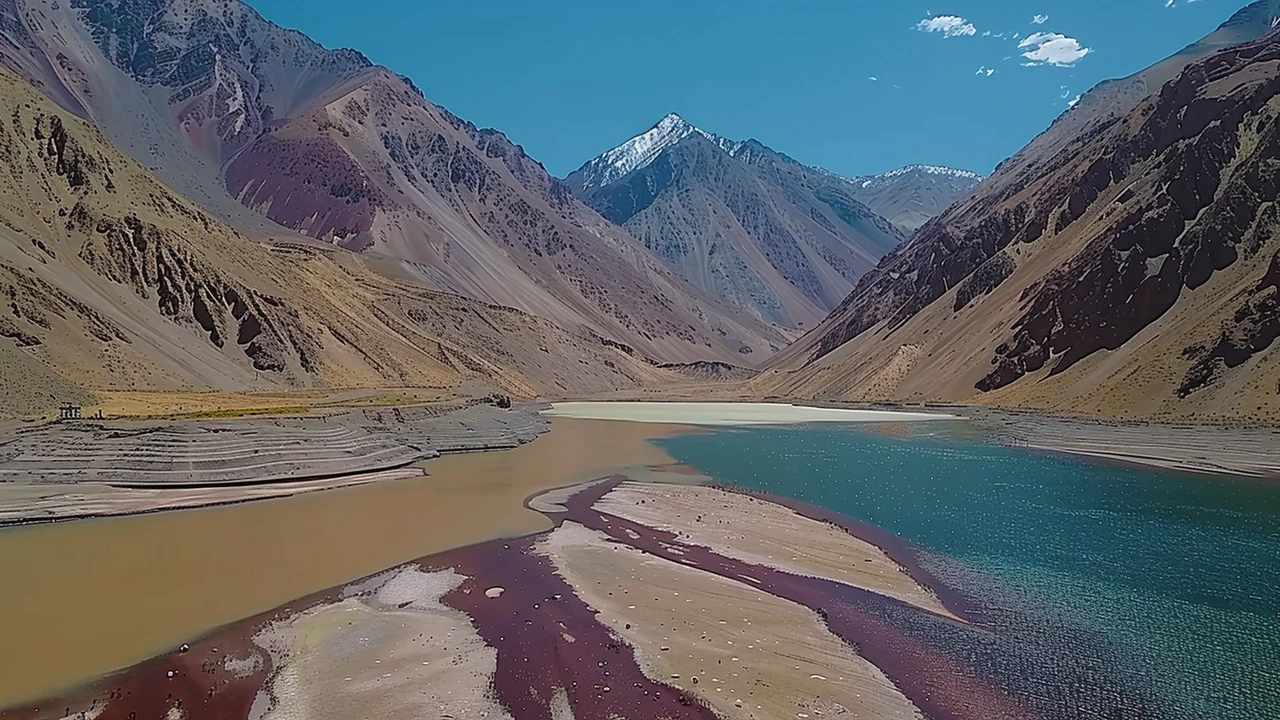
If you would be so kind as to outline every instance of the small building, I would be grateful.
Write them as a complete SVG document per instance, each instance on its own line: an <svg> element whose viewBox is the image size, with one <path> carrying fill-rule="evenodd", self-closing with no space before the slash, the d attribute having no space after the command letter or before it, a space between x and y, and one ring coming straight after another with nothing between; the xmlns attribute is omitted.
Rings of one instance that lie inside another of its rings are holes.
<svg viewBox="0 0 1280 720"><path fill-rule="evenodd" d="M78 405L69 404L59 407L59 420L76 420L81 419L82 408Z"/></svg>

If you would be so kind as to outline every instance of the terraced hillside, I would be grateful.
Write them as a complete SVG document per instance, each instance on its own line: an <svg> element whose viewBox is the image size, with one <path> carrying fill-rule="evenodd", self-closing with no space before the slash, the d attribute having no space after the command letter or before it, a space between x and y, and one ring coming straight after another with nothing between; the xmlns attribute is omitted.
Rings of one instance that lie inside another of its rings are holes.
<svg viewBox="0 0 1280 720"><path fill-rule="evenodd" d="M534 407L502 408L487 404L455 405L352 411L317 417L265 418L231 421L95 420L54 424L0 432L0 526L139 513L242 502L425 475L419 461L450 453L514 448L534 439L549 427Z"/></svg>
<svg viewBox="0 0 1280 720"><path fill-rule="evenodd" d="M170 423L122 421L44 426L0 437L0 483L102 483L123 487L211 486L292 482L396 469L449 452L512 448L530 441L547 428L547 422L534 412L499 410L486 404L449 411L408 408L391 413L355 411L327 417L266 419L223 422Z"/></svg>

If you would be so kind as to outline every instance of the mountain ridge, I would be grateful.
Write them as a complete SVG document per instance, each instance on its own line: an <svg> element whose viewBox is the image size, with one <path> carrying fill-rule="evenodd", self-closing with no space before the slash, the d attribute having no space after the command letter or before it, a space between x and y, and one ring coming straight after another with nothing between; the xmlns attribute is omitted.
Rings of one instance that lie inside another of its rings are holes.
<svg viewBox="0 0 1280 720"><path fill-rule="evenodd" d="M523 312L392 280L368 267L369 258L313 243L252 241L173 192L113 146L98 129L57 106L6 69L0 68L0 96L13 111L0 120L0 289L7 301L0 325L0 415L37 416L68 400L91 402L94 391L268 391L339 388L483 386L524 398L640 386L674 375L613 340L570 333L548 321Z"/></svg>
<svg viewBox="0 0 1280 720"><path fill-rule="evenodd" d="M771 392L844 399L907 399L1007 405L1031 409L1160 418L1276 418L1279 389L1275 356L1267 351L1276 332L1268 318L1273 285L1269 262L1275 245L1276 97L1280 67L1280 37L1271 28L1277 4L1260 1L1222 27L1260 29L1262 36L1242 44L1224 43L1221 28L1204 41L1153 67L1168 74L1172 62L1185 62L1170 80L1120 114L1127 97L1112 95L1113 103L1078 103L978 188L884 259L824 322L776 358L763 384ZM1102 84L1094 99L1112 94L1115 82Z"/></svg>
<svg viewBox="0 0 1280 720"><path fill-rule="evenodd" d="M903 234L852 197L853 186L844 180L804 165L754 139L736 141L699 129L672 112L647 130L589 161L565 178L576 194L601 215L637 237L670 268L702 290L774 323L797 328L821 318L877 258L902 240Z"/></svg>
<svg viewBox="0 0 1280 720"><path fill-rule="evenodd" d="M854 196L878 214L890 221L908 234L913 233L926 223L944 212L953 204L973 192L986 177L971 171L932 165L914 164L880 174L846 178L854 187Z"/></svg>
<svg viewBox="0 0 1280 720"><path fill-rule="evenodd" d="M667 270L634 239L599 218L503 135L481 130L428 101L410 79L373 64L356 50L328 50L296 31L281 29L238 0L73 0L0 0L0 32L20 51L4 54L0 61L72 111L91 118L119 146L184 195L251 236L317 242L388 258L381 266L428 287L526 310L571 330L609 336L664 361L754 362L785 344L785 336L757 318L718 303Z"/></svg>
<svg viewBox="0 0 1280 720"><path fill-rule="evenodd" d="M986 177L971 171L935 165L912 164L881 173L846 177L818 165L807 165L767 146L753 138L736 141L702 129L685 120L677 112L671 112L645 131L585 163L565 178L581 192L616 182L630 173L646 168L663 152L690 135L699 134L732 157L757 153L847 182L856 190L857 198L871 209L910 233L975 187ZM885 190L889 186L922 176L933 176L951 181L954 187L929 191L917 187ZM926 198L900 198L901 193L926 194Z"/></svg>

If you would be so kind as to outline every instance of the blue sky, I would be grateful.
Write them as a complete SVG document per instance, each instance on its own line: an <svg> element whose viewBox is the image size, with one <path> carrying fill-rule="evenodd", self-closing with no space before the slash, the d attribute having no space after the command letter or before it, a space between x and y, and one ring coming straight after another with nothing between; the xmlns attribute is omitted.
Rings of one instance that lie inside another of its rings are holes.
<svg viewBox="0 0 1280 720"><path fill-rule="evenodd" d="M705 130L739 139L753 137L800 160L846 175L877 173L912 163L939 164L986 172L1045 128L1070 100L1100 80L1136 72L1208 33L1247 0L1142 0L645 0L372 0L249 0L267 19L301 30L328 47L355 47L376 62L412 77L428 98L480 126L497 127L556 175L563 176L591 157L644 130L673 110ZM1019 48L1021 39L1043 32L1035 44ZM1025 53L1053 62L1028 66Z"/></svg>

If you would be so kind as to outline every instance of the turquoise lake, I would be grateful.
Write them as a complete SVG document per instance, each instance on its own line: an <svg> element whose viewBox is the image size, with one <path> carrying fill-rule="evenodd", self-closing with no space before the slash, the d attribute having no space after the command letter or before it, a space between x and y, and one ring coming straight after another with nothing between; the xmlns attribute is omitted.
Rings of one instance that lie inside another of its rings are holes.
<svg viewBox="0 0 1280 720"><path fill-rule="evenodd" d="M797 499L834 510L893 533L922 550L925 567L981 606L1031 608L1035 617L1094 639L1094 646L1072 646L1076 637L1041 631L1035 622L1018 628L1017 648L1042 643L1045 653L1089 655L1072 661L1077 679L1105 673L1149 694L1162 717L1261 720L1280 719L1280 486L1250 481L1124 469L975 442L958 422L909 426L722 429L710 434L681 436L658 441L673 457L725 483ZM1137 717L1114 713L1098 717Z"/></svg>

